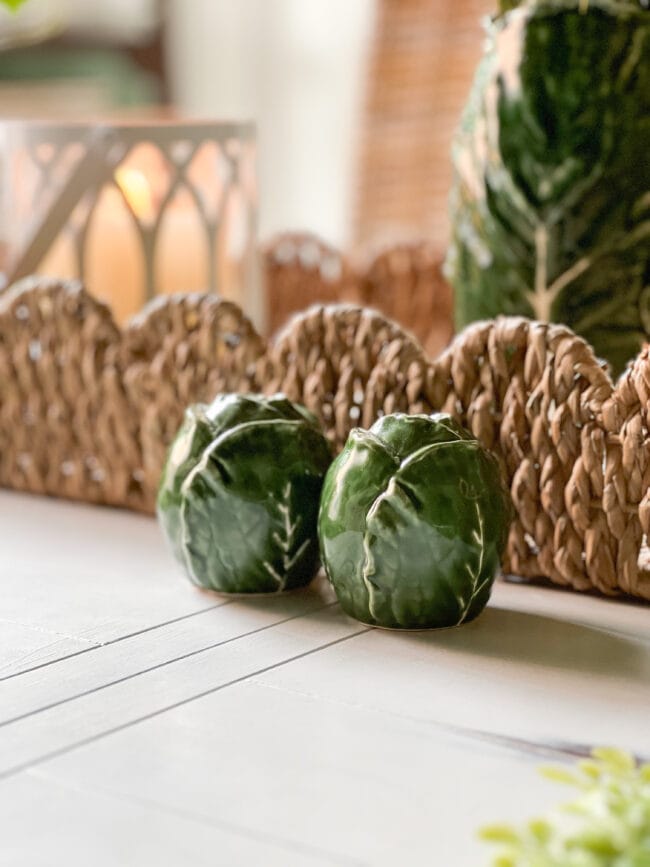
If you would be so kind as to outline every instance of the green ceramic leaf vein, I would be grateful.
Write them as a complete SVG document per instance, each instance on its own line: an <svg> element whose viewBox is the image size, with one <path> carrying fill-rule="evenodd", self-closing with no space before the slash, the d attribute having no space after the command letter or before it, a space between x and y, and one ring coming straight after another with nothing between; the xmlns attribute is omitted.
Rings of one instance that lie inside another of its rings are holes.
<svg viewBox="0 0 650 867"><path fill-rule="evenodd" d="M324 476L331 461L330 449L313 416L281 395L265 398L253 395L228 395L216 399L210 406L190 410L169 455L158 496L158 510L162 526L176 555L195 584L223 592L240 593L276 593L309 583L319 565L316 523L318 504Z"/></svg>
<svg viewBox="0 0 650 867"><path fill-rule="evenodd" d="M502 13L488 25L488 45L453 147L455 177L451 200L453 235L446 268L455 287L457 325L505 313L563 322L585 337L619 371L650 335L650 14L647 3L609 0L540 0L526 3L504 3Z"/></svg>
<svg viewBox="0 0 650 867"><path fill-rule="evenodd" d="M407 416L398 414L379 420L369 432L354 431L326 476L318 520L323 564L345 610L362 621L395 628L424 628L456 625L474 618L486 604L504 546L512 508L495 460L448 416Z"/></svg>

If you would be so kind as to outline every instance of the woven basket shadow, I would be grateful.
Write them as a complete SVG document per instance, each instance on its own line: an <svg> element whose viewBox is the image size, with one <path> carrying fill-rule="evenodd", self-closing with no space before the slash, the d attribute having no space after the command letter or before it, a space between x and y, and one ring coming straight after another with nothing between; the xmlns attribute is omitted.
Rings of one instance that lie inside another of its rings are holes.
<svg viewBox="0 0 650 867"><path fill-rule="evenodd" d="M156 300L120 332L107 309L77 284L28 279L0 296L0 486L151 511L165 453L188 403L209 400L220 391L284 391L317 414L337 449L354 426L369 426L379 415L396 411L414 412L449 411L498 455L510 485L517 514L510 535L503 569L526 578L547 578L559 585L611 595L623 593L650 600L650 574L638 564L650 522L650 403L650 355L644 350L615 386L586 343L566 328L510 317L472 325L435 361L429 360L416 340L373 310L347 306L313 307L293 319L267 347L237 306L207 295L173 296Z"/></svg>

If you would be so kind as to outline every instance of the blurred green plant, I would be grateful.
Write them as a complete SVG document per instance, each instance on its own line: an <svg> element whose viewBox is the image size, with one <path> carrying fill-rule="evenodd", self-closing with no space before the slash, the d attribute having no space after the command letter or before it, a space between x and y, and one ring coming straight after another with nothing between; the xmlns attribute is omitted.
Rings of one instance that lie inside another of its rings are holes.
<svg viewBox="0 0 650 867"><path fill-rule="evenodd" d="M9 8L13 11L17 10L18 8L26 2L26 0L0 0L0 4L1 3Z"/></svg>
<svg viewBox="0 0 650 867"><path fill-rule="evenodd" d="M503 14L513 9L523 5L528 1L526 0L499 0L498 6L499 8L499 14ZM649 0L621 0L623 6L626 3L639 6L643 9L647 9L650 5ZM589 6L590 0L579 0L579 5L580 11L585 12L589 11ZM23 0L19 0L19 2L23 2Z"/></svg>
<svg viewBox="0 0 650 867"><path fill-rule="evenodd" d="M522 828L499 824L484 828L480 833L482 840L500 846L492 867L650 867L650 764L639 765L630 754L613 748L600 748L593 751L591 759L581 760L573 771L561 768L542 768L542 774L551 780L577 788L580 793L579 797L546 818L534 819Z"/></svg>

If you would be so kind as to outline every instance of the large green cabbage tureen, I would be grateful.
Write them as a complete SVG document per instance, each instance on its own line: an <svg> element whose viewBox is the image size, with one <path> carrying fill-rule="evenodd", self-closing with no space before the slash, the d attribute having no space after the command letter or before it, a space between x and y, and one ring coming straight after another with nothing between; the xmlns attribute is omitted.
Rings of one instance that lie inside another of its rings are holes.
<svg viewBox="0 0 650 867"><path fill-rule="evenodd" d="M618 372L650 335L650 13L647 0L502 0L502 11L488 23L488 44L454 146L455 183L452 195L453 238L446 269L454 285L458 326L502 313L564 323L586 338Z"/></svg>

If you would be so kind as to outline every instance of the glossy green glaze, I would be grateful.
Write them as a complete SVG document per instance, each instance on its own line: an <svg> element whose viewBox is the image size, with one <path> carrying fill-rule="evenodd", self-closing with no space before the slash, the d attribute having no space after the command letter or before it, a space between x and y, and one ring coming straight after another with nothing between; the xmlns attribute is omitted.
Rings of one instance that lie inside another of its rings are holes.
<svg viewBox="0 0 650 867"><path fill-rule="evenodd" d="M210 406L191 406L171 448L161 481L157 503L159 520L175 554L195 583L207 588L230 593L272 593L303 586L311 580L319 564L316 527L318 503L324 477L332 454L315 418L302 407L291 403L284 396L228 395L218 397Z"/></svg>
<svg viewBox="0 0 650 867"><path fill-rule="evenodd" d="M446 268L454 288L457 327L503 313L565 323L587 340L619 373L650 337L650 5L644 0L500 0L503 13L489 20L486 50L453 147L455 177L451 198L453 233Z"/></svg>
<svg viewBox="0 0 650 867"><path fill-rule="evenodd" d="M319 516L321 558L341 604L348 614L366 623L385 627L410 629L447 627L473 620L486 605L505 544L512 511L510 496L503 484L497 460L448 415L395 415L382 417L369 431L353 430L344 449L329 470L324 484Z"/></svg>

